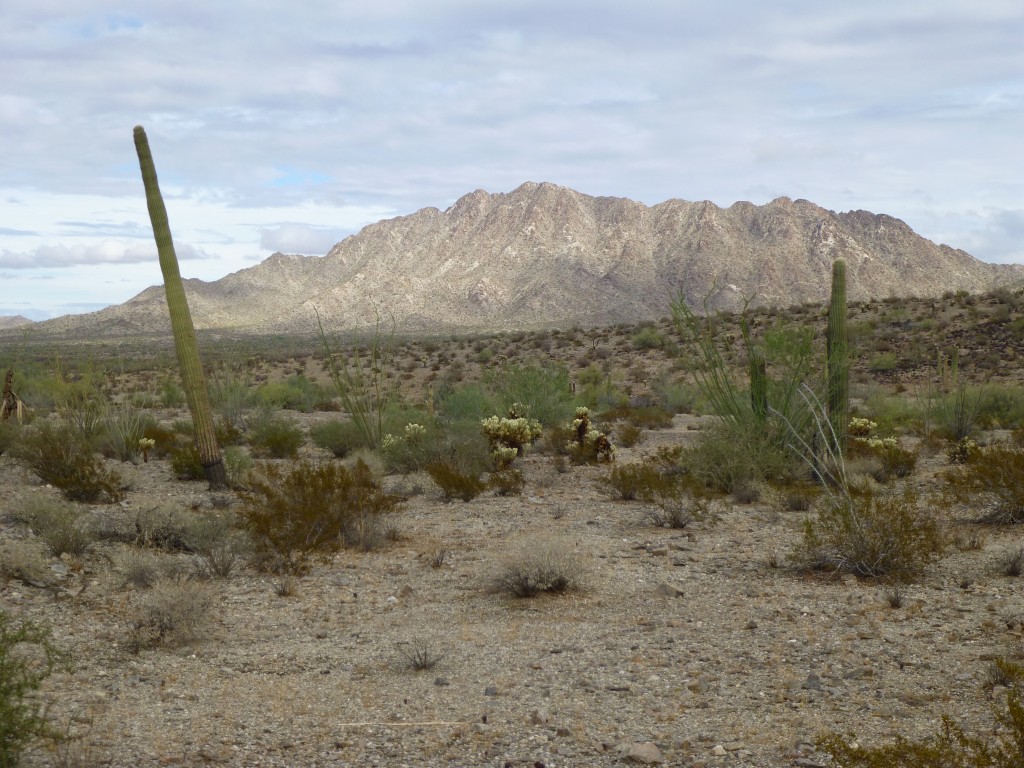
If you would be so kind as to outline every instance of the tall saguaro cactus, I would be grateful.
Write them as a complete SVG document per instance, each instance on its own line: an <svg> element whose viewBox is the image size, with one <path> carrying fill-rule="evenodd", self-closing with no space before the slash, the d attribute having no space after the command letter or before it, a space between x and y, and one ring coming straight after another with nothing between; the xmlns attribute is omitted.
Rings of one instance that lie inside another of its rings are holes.
<svg viewBox="0 0 1024 768"><path fill-rule="evenodd" d="M845 453L847 442L847 429L849 421L849 375L846 285L846 264L844 259L836 259L833 264L830 305L827 319L826 340L827 402L829 419L837 441L837 451Z"/></svg>
<svg viewBox="0 0 1024 768"><path fill-rule="evenodd" d="M220 490L228 487L225 468L217 442L207 389L199 356L196 335L186 298L175 252L166 210L159 188L155 166L143 126L135 126L134 139L145 189L149 213L157 246L176 351L187 401L192 415L200 460L211 489Z"/></svg>

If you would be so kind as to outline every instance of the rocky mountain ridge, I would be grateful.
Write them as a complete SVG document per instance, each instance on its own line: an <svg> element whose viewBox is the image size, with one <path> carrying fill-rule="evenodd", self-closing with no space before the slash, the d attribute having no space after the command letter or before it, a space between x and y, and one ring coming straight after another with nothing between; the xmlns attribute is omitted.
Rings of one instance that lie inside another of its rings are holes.
<svg viewBox="0 0 1024 768"><path fill-rule="evenodd" d="M762 206L740 201L725 209L710 203L673 199L650 207L628 199L590 196L555 184L529 182L508 193L471 192L444 211L432 208L372 224L337 244L323 257L275 254L261 263L212 282L186 280L186 290L196 328L268 334L310 333L316 330L317 313L332 332L370 326L380 317L393 319L401 331L485 330L630 322L666 316L672 299L681 293L697 308L735 309L751 298L753 304L787 305L823 299L828 293L832 260L847 259L850 300L903 296L937 296L949 290L981 291L1024 278L1024 266L985 264L964 251L926 241L896 217L862 211L835 213L807 201L782 197ZM169 327L162 286L154 286L125 303L86 315L70 316L36 324L35 333L86 333L96 336L162 333Z"/></svg>

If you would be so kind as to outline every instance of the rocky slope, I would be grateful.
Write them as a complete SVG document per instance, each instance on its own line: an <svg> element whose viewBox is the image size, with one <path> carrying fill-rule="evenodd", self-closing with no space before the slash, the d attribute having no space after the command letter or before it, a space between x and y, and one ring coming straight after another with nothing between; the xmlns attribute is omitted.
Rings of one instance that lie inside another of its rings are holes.
<svg viewBox="0 0 1024 768"><path fill-rule="evenodd" d="M381 221L340 242L324 257L274 255L260 264L209 283L192 280L186 286L196 327L264 333L307 333L315 328L316 311L333 330L372 325L378 315L393 317L402 330L488 329L601 324L663 317L679 292L698 308L706 298L710 309L736 309L752 296L754 303L786 305L824 298L828 292L832 259L847 258L851 300L908 295L939 295L948 290L981 291L1022 276L1022 267L986 264L964 252L923 239L900 220L863 211L834 213L807 201L780 198L762 206L740 201L724 210L711 203L670 200L651 207L623 198L594 197L552 184L530 182L507 194L469 193L444 212L430 207L408 216ZM88 315L62 318L38 325L38 332L113 334L160 332L167 324L162 288L157 285L122 305Z"/></svg>

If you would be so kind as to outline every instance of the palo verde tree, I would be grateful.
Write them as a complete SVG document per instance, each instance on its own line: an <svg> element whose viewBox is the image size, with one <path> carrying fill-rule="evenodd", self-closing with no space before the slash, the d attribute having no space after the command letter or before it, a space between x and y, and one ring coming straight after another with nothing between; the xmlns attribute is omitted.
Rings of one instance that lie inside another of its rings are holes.
<svg viewBox="0 0 1024 768"><path fill-rule="evenodd" d="M199 356L196 335L181 278L166 211L159 188L155 166L143 126L135 126L134 139L146 193L147 204L157 246L176 351L187 401L192 415L200 460L211 489L222 490L228 487L226 471L215 435L214 423L205 380Z"/></svg>

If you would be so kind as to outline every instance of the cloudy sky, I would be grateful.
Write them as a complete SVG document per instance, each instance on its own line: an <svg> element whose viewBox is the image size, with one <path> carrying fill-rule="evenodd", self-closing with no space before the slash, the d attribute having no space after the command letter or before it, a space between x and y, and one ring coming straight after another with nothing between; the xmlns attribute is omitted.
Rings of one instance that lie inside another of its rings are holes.
<svg viewBox="0 0 1024 768"><path fill-rule="evenodd" d="M779 196L805 198L832 210L864 209L901 218L920 233L990 261L1024 261L1024 5L1020 0L776 0L501 0L250 0L4 0L0 16L0 278L0 312L40 319L120 303L161 280L131 133L137 123L147 128L184 275L210 280L256 263L276 251L319 255L366 224L429 206L445 209L471 190L509 191L526 180L555 182L589 194L628 197L652 205L667 199L767 202Z"/></svg>

